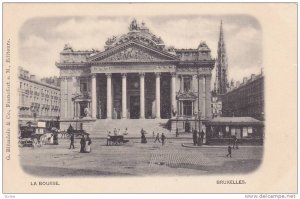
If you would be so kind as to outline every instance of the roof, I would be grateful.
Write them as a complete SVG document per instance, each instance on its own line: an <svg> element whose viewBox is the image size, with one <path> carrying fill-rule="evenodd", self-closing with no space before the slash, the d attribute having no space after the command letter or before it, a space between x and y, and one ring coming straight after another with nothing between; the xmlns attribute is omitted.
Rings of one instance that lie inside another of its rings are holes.
<svg viewBox="0 0 300 199"><path fill-rule="evenodd" d="M258 120L251 117L216 117L206 122L206 124L211 125L263 125L263 122Z"/></svg>

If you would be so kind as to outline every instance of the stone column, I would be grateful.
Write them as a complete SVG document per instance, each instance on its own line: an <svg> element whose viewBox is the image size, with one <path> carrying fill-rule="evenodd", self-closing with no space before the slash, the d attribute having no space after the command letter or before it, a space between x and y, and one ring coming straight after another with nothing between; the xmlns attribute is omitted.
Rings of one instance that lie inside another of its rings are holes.
<svg viewBox="0 0 300 199"><path fill-rule="evenodd" d="M73 115L73 119L77 118L76 117L76 104L74 100L73 103L73 110L74 108Z"/></svg>
<svg viewBox="0 0 300 199"><path fill-rule="evenodd" d="M155 73L156 77L156 118L159 119L160 117L160 75L162 74L158 73Z"/></svg>
<svg viewBox="0 0 300 199"><path fill-rule="evenodd" d="M127 83L126 85L127 81L127 77L126 79L127 74L125 73L120 74L122 75L122 118L127 118Z"/></svg>
<svg viewBox="0 0 300 199"><path fill-rule="evenodd" d="M192 116L194 116L194 101L192 101Z"/></svg>
<svg viewBox="0 0 300 199"><path fill-rule="evenodd" d="M145 73L139 73L140 77L140 119L144 119L145 117L145 87L144 89L145 84L144 83Z"/></svg>
<svg viewBox="0 0 300 199"><path fill-rule="evenodd" d="M92 77L92 89L91 87L92 91L92 111L91 109L92 113L92 118L96 119L97 106L97 102L96 87L96 74L93 74Z"/></svg>
<svg viewBox="0 0 300 199"><path fill-rule="evenodd" d="M205 119L206 115L206 77L204 74L203 79L203 107L202 114Z"/></svg>
<svg viewBox="0 0 300 199"><path fill-rule="evenodd" d="M80 104L81 103L77 102L77 117L79 118L81 116L80 109Z"/></svg>
<svg viewBox="0 0 300 199"><path fill-rule="evenodd" d="M171 118L173 115L173 110L177 111L176 102L176 73L171 73L172 77L171 78Z"/></svg>
<svg viewBox="0 0 300 199"><path fill-rule="evenodd" d="M111 82L111 75L113 74L109 73L106 73L107 83L107 119L111 119L112 117L112 94L111 85L112 87Z"/></svg>

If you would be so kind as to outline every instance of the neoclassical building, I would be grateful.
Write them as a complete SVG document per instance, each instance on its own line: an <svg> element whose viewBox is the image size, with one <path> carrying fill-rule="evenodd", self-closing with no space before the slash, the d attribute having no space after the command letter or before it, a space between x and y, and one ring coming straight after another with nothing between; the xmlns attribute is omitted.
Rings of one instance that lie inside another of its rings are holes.
<svg viewBox="0 0 300 199"><path fill-rule="evenodd" d="M201 42L196 49L176 49L172 47L166 47L162 39L150 32L144 23L139 24L134 19L129 26L129 32L118 37L113 36L106 41L104 51L74 51L70 45L66 45L60 55L60 60L55 65L60 69L61 85L61 121L75 120L130 119L155 119L155 118L184 120L189 119L193 120L200 114L203 119L211 118L211 72L214 66L214 60L211 56L211 51L205 42Z"/></svg>

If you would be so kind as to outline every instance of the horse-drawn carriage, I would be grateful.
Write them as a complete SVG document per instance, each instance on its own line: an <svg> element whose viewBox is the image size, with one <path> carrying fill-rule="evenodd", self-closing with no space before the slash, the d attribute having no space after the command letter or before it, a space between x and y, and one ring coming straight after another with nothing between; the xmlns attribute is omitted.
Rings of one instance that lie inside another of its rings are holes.
<svg viewBox="0 0 300 199"><path fill-rule="evenodd" d="M19 131L19 144L18 142L19 147L29 147L40 146L42 145L41 140L42 136L46 133L46 128L42 127L40 127L31 123L26 123L28 124L24 126L20 126Z"/></svg>
<svg viewBox="0 0 300 199"><path fill-rule="evenodd" d="M116 135L112 136L109 136L107 140L107 145L119 145L129 142L129 140L124 139L124 136L122 135Z"/></svg>

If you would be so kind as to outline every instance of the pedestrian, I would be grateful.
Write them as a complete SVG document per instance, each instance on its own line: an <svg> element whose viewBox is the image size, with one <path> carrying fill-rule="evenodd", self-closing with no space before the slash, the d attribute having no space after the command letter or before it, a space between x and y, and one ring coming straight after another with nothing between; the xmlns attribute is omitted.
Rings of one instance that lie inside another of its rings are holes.
<svg viewBox="0 0 300 199"><path fill-rule="evenodd" d="M180 136L179 135L179 132L177 127L176 129L176 137Z"/></svg>
<svg viewBox="0 0 300 199"><path fill-rule="evenodd" d="M53 133L51 133L51 137L47 139L49 139L49 144L53 145L54 143L54 137Z"/></svg>
<svg viewBox="0 0 300 199"><path fill-rule="evenodd" d="M75 149L74 144L74 135L75 134L71 133L70 141L71 141L69 149L71 149L72 146L74 150Z"/></svg>
<svg viewBox="0 0 300 199"><path fill-rule="evenodd" d="M160 144L160 137L158 132L154 141L155 144L156 142L157 140Z"/></svg>
<svg viewBox="0 0 300 199"><path fill-rule="evenodd" d="M231 148L235 149L235 146L237 150L238 148L238 140L236 136L233 136L233 147Z"/></svg>
<svg viewBox="0 0 300 199"><path fill-rule="evenodd" d="M195 147L197 144L197 132L195 129L193 132L193 143Z"/></svg>
<svg viewBox="0 0 300 199"><path fill-rule="evenodd" d="M161 137L162 143L162 147L164 145L166 137L164 134L165 133L162 133Z"/></svg>
<svg viewBox="0 0 300 199"><path fill-rule="evenodd" d="M201 138L201 132L199 131L200 132L196 132L198 133L197 144L199 147L202 143Z"/></svg>
<svg viewBox="0 0 300 199"><path fill-rule="evenodd" d="M141 143L147 143L147 140L145 136L145 132L143 131L141 131Z"/></svg>
<svg viewBox="0 0 300 199"><path fill-rule="evenodd" d="M90 136L89 138L89 134L88 134L86 139L85 150L86 153L90 153L91 151L91 144L92 142Z"/></svg>
<svg viewBox="0 0 300 199"><path fill-rule="evenodd" d="M204 137L204 131L202 130L200 134L201 145L202 143L203 145Z"/></svg>
<svg viewBox="0 0 300 199"><path fill-rule="evenodd" d="M107 146L111 145L111 132L109 130L107 137Z"/></svg>
<svg viewBox="0 0 300 199"><path fill-rule="evenodd" d="M84 135L82 135L82 137L80 141L81 149L80 148L80 153L84 153L85 151L85 147L86 143Z"/></svg>
<svg viewBox="0 0 300 199"><path fill-rule="evenodd" d="M68 135L69 134L73 133L74 129L71 124L70 124L67 130Z"/></svg>
<svg viewBox="0 0 300 199"><path fill-rule="evenodd" d="M225 156L228 157L229 155L230 159L232 157L231 154L231 147L232 146L228 145L228 154Z"/></svg>
<svg viewBox="0 0 300 199"><path fill-rule="evenodd" d="M155 138L155 134L153 130L152 135L152 137Z"/></svg>
<svg viewBox="0 0 300 199"><path fill-rule="evenodd" d="M124 135L128 135L128 131L127 128L126 128L123 134Z"/></svg>
<svg viewBox="0 0 300 199"><path fill-rule="evenodd" d="M53 135L53 143L54 145L58 145L58 136L57 132L54 132Z"/></svg>

